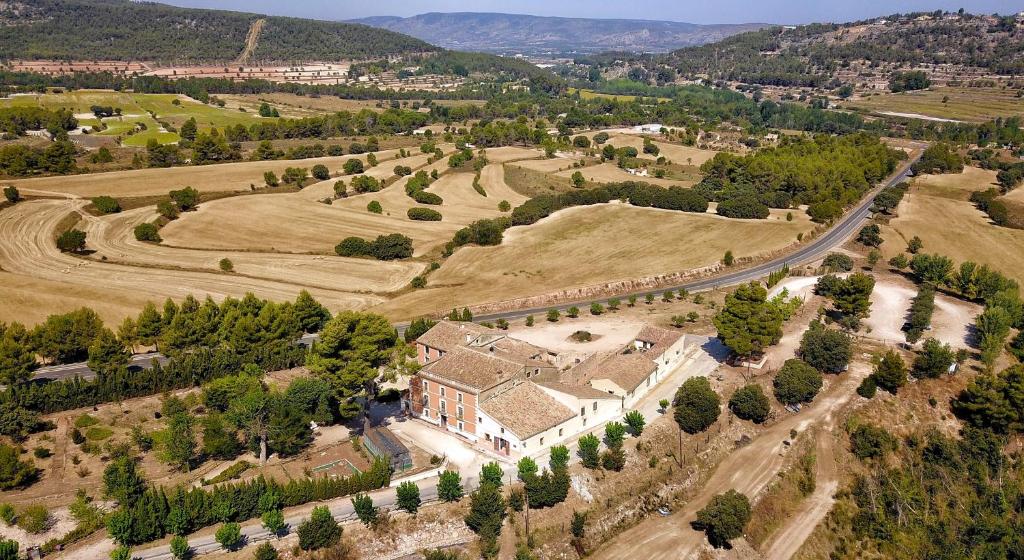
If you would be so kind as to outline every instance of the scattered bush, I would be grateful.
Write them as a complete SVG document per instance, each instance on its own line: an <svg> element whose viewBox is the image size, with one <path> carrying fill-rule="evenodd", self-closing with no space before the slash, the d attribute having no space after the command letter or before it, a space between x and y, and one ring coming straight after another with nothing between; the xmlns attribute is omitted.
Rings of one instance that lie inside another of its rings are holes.
<svg viewBox="0 0 1024 560"><path fill-rule="evenodd" d="M441 221L442 217L442 214L432 209L419 207L408 208L407 215L411 220L422 221Z"/></svg>
<svg viewBox="0 0 1024 560"><path fill-rule="evenodd" d="M163 240L159 234L159 229L157 225L153 223L146 222L138 225L134 228L134 236L139 241L158 243Z"/></svg>
<svg viewBox="0 0 1024 560"><path fill-rule="evenodd" d="M121 212L121 208L117 200L109 196L99 196L91 199L92 203L101 214L109 214Z"/></svg>

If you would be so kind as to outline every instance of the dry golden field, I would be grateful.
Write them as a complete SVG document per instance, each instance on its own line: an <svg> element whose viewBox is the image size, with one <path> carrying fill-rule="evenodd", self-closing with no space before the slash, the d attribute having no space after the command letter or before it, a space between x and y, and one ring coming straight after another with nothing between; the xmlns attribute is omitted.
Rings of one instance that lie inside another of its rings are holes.
<svg viewBox="0 0 1024 560"><path fill-rule="evenodd" d="M318 164L324 164L333 174L340 173L345 161L352 158L366 160L366 154L292 160L252 161L193 167L187 166L163 169L157 168L64 176L53 176L6 181L14 185L25 194L54 194L90 197L105 195L116 197L128 197L166 195L169 191L190 186L202 192L227 192L250 191L252 186L260 188L265 186L263 174L271 170L280 177L287 167L299 167L309 169ZM390 171L396 163L386 162L397 155L397 150L387 150L375 154L382 167Z"/></svg>
<svg viewBox="0 0 1024 560"><path fill-rule="evenodd" d="M408 318L422 313L444 311L453 307L543 294L565 288L589 286L617 280L677 272L714 264L730 249L739 258L781 249L796 242L797 233L813 230L813 225L803 213L788 223L784 218L764 221L727 219L710 214L694 214L635 207L620 204L565 209L531 226L507 230L503 244L495 247L468 247L460 249L430 276L428 288L403 295L375 308L395 318Z"/></svg>
<svg viewBox="0 0 1024 560"><path fill-rule="evenodd" d="M717 152L713 150L709 150L660 141L656 135L645 135L651 138L653 144L659 148L659 156L664 156L675 164L699 166L713 157ZM605 144L612 144L615 148L632 147L639 151L638 157L652 160L658 157L650 154L646 154L642 151L644 140L643 135L611 131L604 131L609 133L609 139ZM595 133L587 134L592 138Z"/></svg>
<svg viewBox="0 0 1024 560"><path fill-rule="evenodd" d="M683 180L661 179L651 176L639 176L631 174L614 163L606 162L594 166L590 166L580 169L571 169L555 173L555 176L568 178L577 171L581 172L587 181L595 183L612 183L628 181L637 181L665 187L674 186L682 186L686 187L693 186L697 182Z"/></svg>
<svg viewBox="0 0 1024 560"><path fill-rule="evenodd" d="M882 228L885 243L881 247L886 258L905 250L907 241L916 235L924 241L924 251L944 254L958 262L968 260L988 265L1024 283L1024 231L996 226L968 200L971 192L995 187L995 172L967 167L963 173L946 175L924 175L915 179L912 187L898 208L898 217Z"/></svg>
<svg viewBox="0 0 1024 560"><path fill-rule="evenodd" d="M506 183L506 166L520 166L538 178L562 181L573 171L571 158L543 159L540 149L505 147L485 150L488 162L479 176L484 195L473 188L473 171L448 169L446 157L429 164L426 153L397 158L397 149L377 153L379 164L365 173L385 182L383 190L332 200L337 179L351 186L352 176L336 177L295 190L263 188L263 172L324 163L336 175L349 156L288 161L243 162L208 166L137 170L13 181L27 195L39 197L0 211L0 277L8 295L0 312L0 321L41 322L47 315L84 306L94 307L110 324L136 313L147 302L193 295L217 299L251 292L264 299L291 300L305 288L332 310L373 308L397 319L463 305L535 295L620 280L679 272L716 263L728 249L739 258L782 249L813 227L801 211L791 223L778 211L765 221L729 220L710 214L699 215L637 208L619 204L565 210L533 226L512 228L501 246L461 248L429 276L428 289L408 291L409 282L424 271L457 230L476 220L507 215L498 209L503 200L513 208L528 199ZM347 236L368 238L399 232L413 239L414 259L386 262L335 256L334 246ZM138 224L158 219L152 200L188 184L212 196L160 229L160 244L137 242L133 230ZM394 175L396 164L441 175L427 190L442 197L439 222L411 221L406 212L418 204L404 192L408 178ZM601 181L642 180L666 186L690 183L631 176L610 163L583 168L585 176ZM86 255L69 255L56 250L54 238L72 225L87 232ZM86 211L90 196L111 195L129 203L121 213L96 217ZM366 210L371 200L380 203L384 211L377 215ZM224 273L219 266L222 259L230 259L234 271ZM223 196L234 191L246 196Z"/></svg>

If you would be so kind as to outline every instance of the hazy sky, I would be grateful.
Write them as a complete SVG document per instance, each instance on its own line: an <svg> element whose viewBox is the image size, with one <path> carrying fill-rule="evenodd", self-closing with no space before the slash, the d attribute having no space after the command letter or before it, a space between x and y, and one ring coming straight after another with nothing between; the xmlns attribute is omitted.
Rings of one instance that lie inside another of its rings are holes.
<svg viewBox="0 0 1024 560"><path fill-rule="evenodd" d="M856 20L898 12L929 11L940 9L954 11L962 7L971 13L1016 13L1024 10L1024 0L965 0L961 2L940 0L625 0L389 0L161 0L167 3L181 6L204 7L322 19L345 19L379 15L408 16L428 12L455 12L460 11L495 12L577 17L620 18L682 21L696 23L731 23L748 22L771 23L802 23L828 21L838 22Z"/></svg>

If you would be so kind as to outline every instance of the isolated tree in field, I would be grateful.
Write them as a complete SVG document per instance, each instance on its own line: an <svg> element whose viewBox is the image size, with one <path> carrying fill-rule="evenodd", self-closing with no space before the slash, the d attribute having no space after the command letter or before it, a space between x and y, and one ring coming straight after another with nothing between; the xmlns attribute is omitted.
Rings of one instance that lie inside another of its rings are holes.
<svg viewBox="0 0 1024 560"><path fill-rule="evenodd" d="M822 376L818 370L799 359L789 359L783 364L773 381L774 394L780 403L787 405L811 402L822 387Z"/></svg>
<svg viewBox="0 0 1024 560"><path fill-rule="evenodd" d="M730 398L728 405L730 410L739 418L745 420L749 420L758 424L762 423L767 419L771 409L770 402L759 385L755 384L751 384L738 389Z"/></svg>
<svg viewBox="0 0 1024 560"><path fill-rule="evenodd" d="M342 534L342 529L332 515L327 506L318 506L313 508L310 518L301 523L298 528L299 546L302 550L317 550L331 546L340 541Z"/></svg>
<svg viewBox="0 0 1024 560"><path fill-rule="evenodd" d="M574 187L580 188L585 184L586 180L582 173L579 171L577 171L572 174L571 179Z"/></svg>
<svg viewBox="0 0 1024 560"><path fill-rule="evenodd" d="M372 382L379 376L379 368L387 363L398 340L397 332L386 318L376 314L345 311L338 314L324 325L319 339L312 347L306 365L313 374L320 376L330 382L340 403L340 414L342 418L351 418L359 411L359 404L354 401L356 397L370 391Z"/></svg>
<svg viewBox="0 0 1024 560"><path fill-rule="evenodd" d="M38 366L35 354L28 346L9 337L0 337L0 384L11 387L31 378L33 372Z"/></svg>
<svg viewBox="0 0 1024 560"><path fill-rule="evenodd" d="M12 185L6 186L3 190L4 195L6 200L12 204L19 202L21 199L20 193L18 189Z"/></svg>
<svg viewBox="0 0 1024 560"><path fill-rule="evenodd" d="M892 394L896 394L897 390L907 383L907 372L905 364L899 354L892 350L888 350L885 354L872 375L878 387L887 391Z"/></svg>
<svg viewBox="0 0 1024 560"><path fill-rule="evenodd" d="M830 253L823 261L823 267L833 272L843 272L852 270L854 265L853 259L848 255L841 253Z"/></svg>
<svg viewBox="0 0 1024 560"><path fill-rule="evenodd" d="M276 174L272 171L267 171L263 173L264 180L266 185L270 187L277 187L280 183L280 182Z"/></svg>
<svg viewBox="0 0 1024 560"><path fill-rule="evenodd" d="M364 172L364 167L363 163L360 159L352 158L343 163L343 172L347 175L359 174Z"/></svg>
<svg viewBox="0 0 1024 560"><path fill-rule="evenodd" d="M871 224L873 225L864 226L858 234L857 241L867 246L876 248L880 246L883 241L880 228L877 224Z"/></svg>
<svg viewBox="0 0 1024 560"><path fill-rule="evenodd" d="M923 241L917 236L913 236L908 243L907 247L907 251L912 254L917 254L924 246Z"/></svg>
<svg viewBox="0 0 1024 560"><path fill-rule="evenodd" d="M189 211L195 209L200 200L200 195L198 191L190 186L187 186L180 190L174 190L170 191L169 195L171 199L181 211Z"/></svg>
<svg viewBox="0 0 1024 560"><path fill-rule="evenodd" d="M86 239L86 232L76 229L71 229L62 233L58 238L56 242L57 248L63 252L80 252L85 249Z"/></svg>
<svg viewBox="0 0 1024 560"><path fill-rule="evenodd" d="M321 181L324 181L330 178L330 173L327 167L321 164L316 164L311 169L311 175L315 178Z"/></svg>
<svg viewBox="0 0 1024 560"><path fill-rule="evenodd" d="M560 318L560 312L556 309L548 309L546 317L549 322L557 322Z"/></svg>
<svg viewBox="0 0 1024 560"><path fill-rule="evenodd" d="M114 372L121 367L127 366L131 359L131 354L122 342L108 328L103 328L88 349L88 358L87 365L92 371L105 374Z"/></svg>
<svg viewBox="0 0 1024 560"><path fill-rule="evenodd" d="M853 350L851 337L847 333L834 329L828 329L819 321L813 321L808 329L803 335L799 349L799 354L804 362L821 371L829 373L840 373L844 370L852 357Z"/></svg>
<svg viewBox="0 0 1024 560"><path fill-rule="evenodd" d="M137 225L133 230L134 236L138 241L142 241L155 243L159 243L163 240L160 235L158 226L153 223L145 222Z"/></svg>
<svg viewBox="0 0 1024 560"><path fill-rule="evenodd" d="M722 262L725 266L732 266L735 260L733 254L731 250L727 250L724 255Z"/></svg>
<svg viewBox="0 0 1024 560"><path fill-rule="evenodd" d="M718 331L718 338L736 354L745 357L752 356L768 346L775 344L781 339L782 333L783 314L777 307L767 301L767 290L758 283L753 282L738 287L735 291L727 296L724 307L714 318L714 323Z"/></svg>
<svg viewBox="0 0 1024 560"><path fill-rule="evenodd" d="M421 505L421 499L419 489L414 482L407 481L400 484L397 489L397 497L396 506L410 513L416 513Z"/></svg>
<svg viewBox="0 0 1024 560"><path fill-rule="evenodd" d="M730 541L741 536L751 517L751 507L748 499L745 495L730 489L727 493L715 495L708 504L697 513L696 526L705 531L709 541L716 548L728 547Z"/></svg>
<svg viewBox="0 0 1024 560"><path fill-rule="evenodd" d="M909 265L909 261L906 255L901 253L889 259L888 264L893 268L899 270L903 270Z"/></svg>
<svg viewBox="0 0 1024 560"><path fill-rule="evenodd" d="M233 272L234 270L233 262L229 258L225 257L219 261L219 267L221 271L226 272Z"/></svg>
<svg viewBox="0 0 1024 560"><path fill-rule="evenodd" d="M692 435L705 431L716 421L720 413L720 399L717 393L713 390L707 377L700 376L691 378L684 382L677 391L674 400L674 419L682 431Z"/></svg>
<svg viewBox="0 0 1024 560"><path fill-rule="evenodd" d="M460 500L464 494L463 488L461 482L461 477L457 471L445 470L439 476L437 487L438 497L443 501L448 502L452 502Z"/></svg>
<svg viewBox="0 0 1024 560"><path fill-rule="evenodd" d="M161 216L167 220L173 220L179 218L179 209L173 201L167 200L157 203L157 211Z"/></svg>

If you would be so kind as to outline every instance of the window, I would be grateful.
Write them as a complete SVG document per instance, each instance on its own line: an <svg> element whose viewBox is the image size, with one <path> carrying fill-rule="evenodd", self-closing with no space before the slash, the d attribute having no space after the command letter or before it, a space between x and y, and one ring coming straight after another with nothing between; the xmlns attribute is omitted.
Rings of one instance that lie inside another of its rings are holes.
<svg viewBox="0 0 1024 560"><path fill-rule="evenodd" d="M460 431L464 431L464 424L462 421L458 421L460 422L457 422L457 429Z"/></svg>
<svg viewBox="0 0 1024 560"><path fill-rule="evenodd" d="M491 436L488 432L488 434L485 434L485 440L487 441L491 441Z"/></svg>
<svg viewBox="0 0 1024 560"><path fill-rule="evenodd" d="M440 394L442 397L446 396L446 389L444 386L440 386L439 390Z"/></svg>
<svg viewBox="0 0 1024 560"><path fill-rule="evenodd" d="M542 445L544 444L544 439L542 436L539 441L539 444Z"/></svg>
<svg viewBox="0 0 1024 560"><path fill-rule="evenodd" d="M446 409L446 401L442 400L440 402L440 411L442 414L446 414L447 410Z"/></svg>
<svg viewBox="0 0 1024 560"><path fill-rule="evenodd" d="M586 407L584 406L585 407L581 407L581 416L585 416L586 414Z"/></svg>
<svg viewBox="0 0 1024 560"><path fill-rule="evenodd" d="M429 395L424 394L422 397L422 404L425 409L430 407L429 406Z"/></svg>
<svg viewBox="0 0 1024 560"><path fill-rule="evenodd" d="M597 407L598 405L596 401L592 403L593 411L597 411Z"/></svg>
<svg viewBox="0 0 1024 560"><path fill-rule="evenodd" d="M483 422L482 417L478 417L477 423L480 424L484 423Z"/></svg>
<svg viewBox="0 0 1024 560"><path fill-rule="evenodd" d="M457 407L457 417L462 419L464 415L464 411L463 406L459 405Z"/></svg>
<svg viewBox="0 0 1024 560"><path fill-rule="evenodd" d="M563 428L559 428L558 435L560 437L564 436L563 435Z"/></svg>
<svg viewBox="0 0 1024 560"><path fill-rule="evenodd" d="M505 433L505 430L502 426L500 429L500 433L503 434Z"/></svg>
<svg viewBox="0 0 1024 560"><path fill-rule="evenodd" d="M427 380L422 380L422 386L424 393L429 392L429 384Z"/></svg>
<svg viewBox="0 0 1024 560"><path fill-rule="evenodd" d="M457 402L462 403L463 401L463 393L459 392L457 392Z"/></svg>

